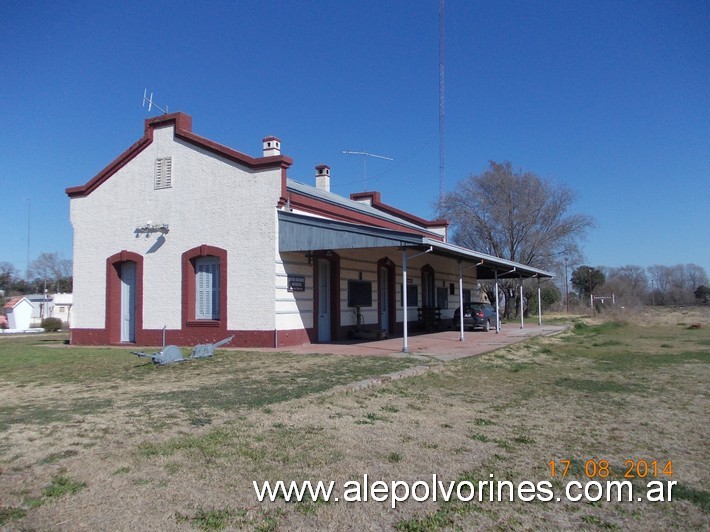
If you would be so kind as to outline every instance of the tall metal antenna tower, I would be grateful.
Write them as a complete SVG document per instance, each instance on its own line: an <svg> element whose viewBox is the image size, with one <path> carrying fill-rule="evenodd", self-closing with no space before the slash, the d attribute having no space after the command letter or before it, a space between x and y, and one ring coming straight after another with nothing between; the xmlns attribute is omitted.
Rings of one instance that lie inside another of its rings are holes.
<svg viewBox="0 0 710 532"><path fill-rule="evenodd" d="M441 207L445 189L445 84L444 80L445 64L445 44L444 40L445 30L445 0L439 0L439 207Z"/></svg>
<svg viewBox="0 0 710 532"><path fill-rule="evenodd" d="M367 187L366 183L367 179L367 157L373 157L392 161L395 159L390 157L359 151L343 150L340 152L344 154L359 155L363 155L364 175L363 179L364 183L363 191L366 191Z"/></svg>
<svg viewBox="0 0 710 532"><path fill-rule="evenodd" d="M27 240L26 275L26 280L29 281L30 279L30 240L31 218L31 200L27 197Z"/></svg>

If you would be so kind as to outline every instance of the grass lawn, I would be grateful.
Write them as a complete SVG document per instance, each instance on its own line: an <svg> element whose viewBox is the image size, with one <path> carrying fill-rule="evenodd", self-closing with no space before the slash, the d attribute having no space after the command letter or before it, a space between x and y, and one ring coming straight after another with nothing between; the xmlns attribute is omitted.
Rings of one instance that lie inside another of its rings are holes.
<svg viewBox="0 0 710 532"><path fill-rule="evenodd" d="M426 374L348 393L336 386L421 364L417 359L371 358L219 351L213 359L157 368L121 349L68 348L61 337L0 338L0 526L22 530L131 529L397 529L401 530L598 528L603 529L694 529L710 527L708 388L710 381L710 319L706 313L673 316L658 313L624 321L576 320L567 332L553 337L539 337L477 357L439 364ZM569 481L606 480L630 471L635 496L644 494L648 480L676 481L671 502L543 501L438 501L374 502L258 502L251 481L333 480L340 495L345 482L364 479L431 483L433 473L444 482L548 482L558 496ZM694 322L703 322L701 329L687 329Z"/></svg>

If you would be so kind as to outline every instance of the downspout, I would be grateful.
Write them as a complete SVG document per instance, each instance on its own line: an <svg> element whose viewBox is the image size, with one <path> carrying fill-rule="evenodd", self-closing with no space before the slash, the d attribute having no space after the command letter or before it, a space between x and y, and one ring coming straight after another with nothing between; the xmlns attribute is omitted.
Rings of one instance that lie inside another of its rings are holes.
<svg viewBox="0 0 710 532"><path fill-rule="evenodd" d="M402 352L407 353L409 352L408 347L408 312L407 289L407 249L403 248L402 252L403 276L403 334L404 332L403 341L403 347ZM416 254L408 258L414 258L433 251L433 246L430 246L429 249L423 252Z"/></svg>

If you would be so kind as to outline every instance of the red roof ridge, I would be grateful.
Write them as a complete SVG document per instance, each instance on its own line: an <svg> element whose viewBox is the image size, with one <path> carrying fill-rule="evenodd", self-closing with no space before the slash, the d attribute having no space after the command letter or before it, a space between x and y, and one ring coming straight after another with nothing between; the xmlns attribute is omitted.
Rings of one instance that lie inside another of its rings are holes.
<svg viewBox="0 0 710 532"><path fill-rule="evenodd" d="M26 297L24 296L13 296L7 301L3 307L3 308L7 309L11 309L15 307L22 299L26 299Z"/></svg>
<svg viewBox="0 0 710 532"><path fill-rule="evenodd" d="M89 181L83 185L71 187L64 190L69 197L79 197L88 195L134 158L153 142L153 131L158 128L166 127L173 125L175 129L175 136L211 152L252 168L280 167L285 169L293 164L292 158L282 155L255 158L200 136L192 132L192 117L182 112L178 112L145 119L144 136L136 142L121 154Z"/></svg>
<svg viewBox="0 0 710 532"><path fill-rule="evenodd" d="M377 209L383 211L424 227L448 227L449 221L444 219L428 220L384 203L381 200L381 195L379 191L365 191L350 194L350 199L356 201L360 201L369 199L372 206Z"/></svg>

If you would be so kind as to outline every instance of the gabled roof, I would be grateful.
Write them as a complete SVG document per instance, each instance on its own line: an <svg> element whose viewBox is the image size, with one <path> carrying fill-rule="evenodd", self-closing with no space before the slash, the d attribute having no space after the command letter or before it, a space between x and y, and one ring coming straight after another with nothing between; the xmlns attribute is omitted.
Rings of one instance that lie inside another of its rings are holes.
<svg viewBox="0 0 710 532"><path fill-rule="evenodd" d="M145 120L145 128L143 137L126 150L87 183L83 185L67 188L65 192L70 197L80 197L88 195L139 154L153 142L153 131L158 128L174 126L175 130L175 137L246 167L255 169L276 167L287 168L292 165L292 159L284 155L255 158L200 136L192 132L192 117L180 112L164 115Z"/></svg>
<svg viewBox="0 0 710 532"><path fill-rule="evenodd" d="M350 199L360 203L364 201L368 202L371 206L380 211L385 212L425 227L448 227L449 223L448 220L441 219L431 220L424 219L389 205L382 202L380 192L376 191L363 191L365 192L353 193L350 194Z"/></svg>
<svg viewBox="0 0 710 532"><path fill-rule="evenodd" d="M355 214L352 220L342 220L346 221L358 221L365 222L365 220L359 220L358 216L371 218L369 225L377 225L377 220L388 223L390 227L385 227L393 230L395 225L403 231L408 229L417 233L430 236L435 239L443 239L441 235L431 229L445 227L447 222L439 220L431 222L386 205L378 201L377 206L341 196L335 193L304 184L289 178L287 182L287 191L311 198L324 205L323 214L328 215L335 212L333 207L344 209ZM374 194L379 201L379 193L367 193ZM385 205L386 208L377 208Z"/></svg>
<svg viewBox="0 0 710 532"><path fill-rule="evenodd" d="M4 309L8 310L13 309L20 304L22 300L28 301L26 302L31 305L33 304L24 296L14 296L7 301L3 307Z"/></svg>

